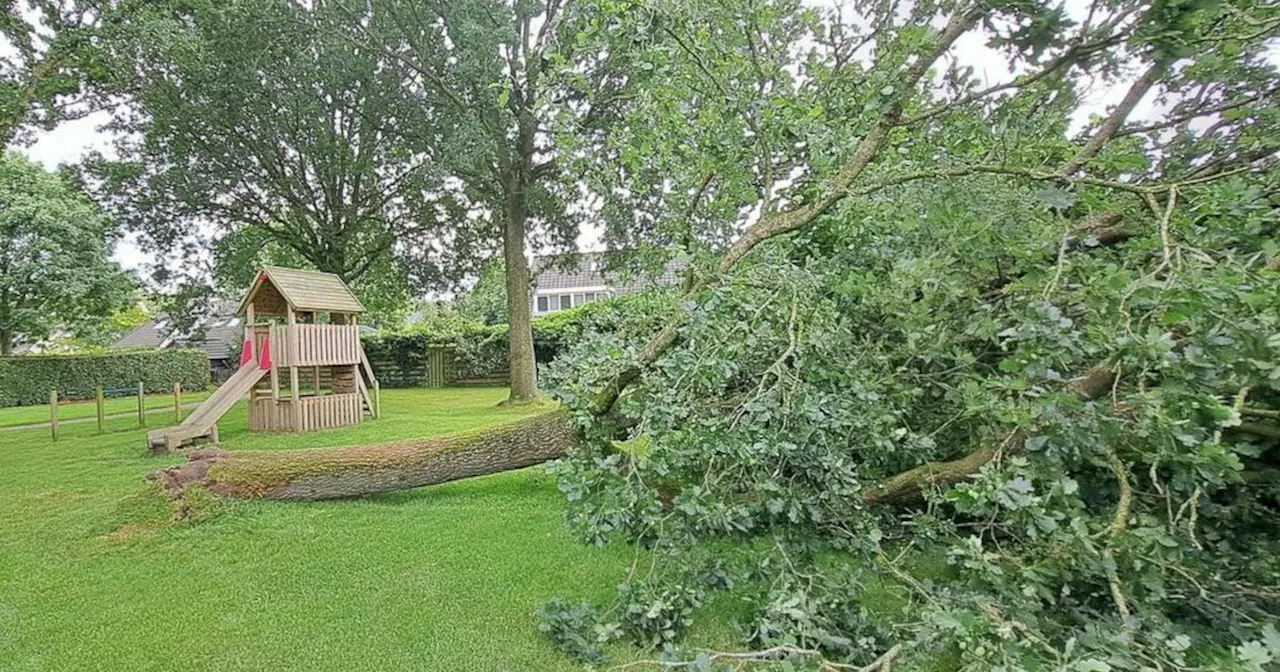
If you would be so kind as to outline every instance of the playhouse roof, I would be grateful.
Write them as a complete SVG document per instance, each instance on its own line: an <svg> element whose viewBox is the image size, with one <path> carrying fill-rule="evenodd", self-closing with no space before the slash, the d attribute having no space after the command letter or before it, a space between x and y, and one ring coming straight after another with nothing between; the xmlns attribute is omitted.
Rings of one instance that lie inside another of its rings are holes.
<svg viewBox="0 0 1280 672"><path fill-rule="evenodd" d="M273 286L295 311L318 311L336 313L363 313L367 311L347 286L336 274L271 266L266 266L259 271L252 285L239 305L238 313L244 313L248 305L263 286L268 283Z"/></svg>

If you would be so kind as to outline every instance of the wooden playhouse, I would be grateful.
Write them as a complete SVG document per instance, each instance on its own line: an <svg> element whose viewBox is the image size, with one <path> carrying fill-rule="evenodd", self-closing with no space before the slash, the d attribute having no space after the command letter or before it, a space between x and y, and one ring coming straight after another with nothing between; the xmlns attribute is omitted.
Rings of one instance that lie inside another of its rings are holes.
<svg viewBox="0 0 1280 672"><path fill-rule="evenodd" d="M361 345L358 318L366 310L342 280L333 274L267 266L260 271L238 307L246 331L239 370L181 424L151 432L147 437L152 450L171 450L200 437L217 440L217 420L247 394L250 431L310 431L359 424L366 413L377 418L378 384Z"/></svg>

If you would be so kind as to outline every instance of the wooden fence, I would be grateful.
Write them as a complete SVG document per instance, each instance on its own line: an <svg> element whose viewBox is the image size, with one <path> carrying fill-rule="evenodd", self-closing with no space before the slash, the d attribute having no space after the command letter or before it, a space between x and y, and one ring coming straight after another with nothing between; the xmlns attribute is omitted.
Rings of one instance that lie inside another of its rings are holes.
<svg viewBox="0 0 1280 672"><path fill-rule="evenodd" d="M451 347L431 348L423 357L411 362L402 362L393 357L379 356L370 358L370 363L382 387L386 388L464 386L501 386L509 383L509 372L505 364L483 376L462 378Z"/></svg>

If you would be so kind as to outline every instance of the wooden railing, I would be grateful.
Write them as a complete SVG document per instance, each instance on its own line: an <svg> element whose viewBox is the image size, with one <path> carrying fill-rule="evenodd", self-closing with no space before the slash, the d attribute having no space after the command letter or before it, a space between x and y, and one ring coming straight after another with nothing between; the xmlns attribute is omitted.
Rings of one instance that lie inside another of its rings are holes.
<svg viewBox="0 0 1280 672"><path fill-rule="evenodd" d="M260 356L263 339L270 338L271 356L274 365L283 367L298 366L318 366L360 364L363 360L357 325L317 325L313 324L281 325L274 324L254 326L255 356Z"/></svg>
<svg viewBox="0 0 1280 672"><path fill-rule="evenodd" d="M357 325L315 325L307 324L288 327L293 333L291 340L292 344L290 366L358 364L361 360L362 349L360 345L359 332Z"/></svg>

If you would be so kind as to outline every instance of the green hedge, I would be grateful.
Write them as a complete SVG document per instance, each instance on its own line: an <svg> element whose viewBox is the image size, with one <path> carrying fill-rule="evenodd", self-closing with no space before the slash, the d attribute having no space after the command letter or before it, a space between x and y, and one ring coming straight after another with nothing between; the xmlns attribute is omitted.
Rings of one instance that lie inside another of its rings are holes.
<svg viewBox="0 0 1280 672"><path fill-rule="evenodd" d="M378 362L394 362L399 375L387 379L398 381L390 385L417 386L423 384L419 376L403 373L424 371L429 351L434 348L452 348L453 372L458 378L483 378L491 372L506 367L508 325L487 325L450 319L396 333L387 333L363 337L363 346L378 375ZM670 301L670 296L662 292L646 292L595 302L535 319L532 324L535 355L538 364L548 364L573 344L586 331L610 331L625 320L628 313L652 311L656 305Z"/></svg>
<svg viewBox="0 0 1280 672"><path fill-rule="evenodd" d="M87 355L16 356L0 358L0 406L47 404L51 390L57 390L62 399L89 399L94 397L98 386L108 389L135 388L140 381L148 393L171 392L174 381L179 382L184 390L201 390L208 386L210 379L210 367L207 354L200 350L171 349L126 351Z"/></svg>

